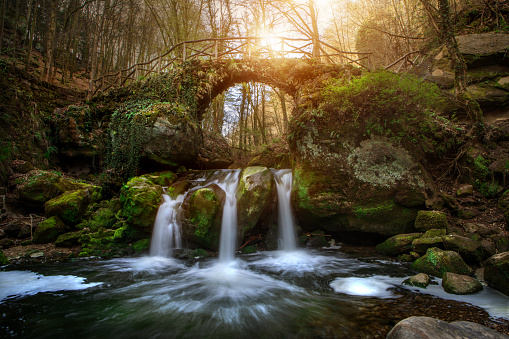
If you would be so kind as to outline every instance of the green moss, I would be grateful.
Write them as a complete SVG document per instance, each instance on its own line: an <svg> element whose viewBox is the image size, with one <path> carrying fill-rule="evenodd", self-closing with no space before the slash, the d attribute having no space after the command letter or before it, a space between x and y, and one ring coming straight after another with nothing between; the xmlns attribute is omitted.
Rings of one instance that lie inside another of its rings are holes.
<svg viewBox="0 0 509 339"><path fill-rule="evenodd" d="M0 266L7 265L10 263L8 259L5 255L1 249L0 252Z"/></svg>
<svg viewBox="0 0 509 339"><path fill-rule="evenodd" d="M428 249L425 255L416 260L412 265L412 268L420 272L426 273L438 277L442 277L445 272L449 272L466 275L471 275L473 271L463 260L458 253L451 251L444 251L438 248L434 247Z"/></svg>
<svg viewBox="0 0 509 339"><path fill-rule="evenodd" d="M84 233L84 231L80 230L81 231L77 231L65 233L60 235L55 241L55 246L60 247L68 247L72 246L77 245L79 244L79 240Z"/></svg>
<svg viewBox="0 0 509 339"><path fill-rule="evenodd" d="M209 242L216 236L216 232L211 232L219 207L218 206L218 199L212 190L205 188L193 193L190 204L191 207L190 212L190 222L194 225L195 229L194 233L197 238L205 242Z"/></svg>
<svg viewBox="0 0 509 339"><path fill-rule="evenodd" d="M405 253L409 253L412 249L412 242L416 239L422 237L422 233L412 233L410 234L402 234L394 236L379 244L375 248L376 252L383 255L396 256Z"/></svg>
<svg viewBox="0 0 509 339"><path fill-rule="evenodd" d="M33 237L33 243L38 244L48 243L53 242L60 236L58 235L65 233L68 229L66 225L57 217L53 216L41 222L37 227L35 231Z"/></svg>
<svg viewBox="0 0 509 339"><path fill-rule="evenodd" d="M418 212L417 217L415 221L415 228L420 231L426 231L432 229L447 229L448 225L447 217L445 213L440 211L426 211L422 210Z"/></svg>
<svg viewBox="0 0 509 339"><path fill-rule="evenodd" d="M148 239L142 239L137 241L132 244L133 250L134 248L135 253L141 253L146 252L149 250L150 246L150 239L146 238Z"/></svg>
<svg viewBox="0 0 509 339"><path fill-rule="evenodd" d="M158 185L154 185L150 180L140 177L135 177L122 187L121 192L120 201L122 205L122 210L121 214L126 220L130 224L137 227L152 227L154 223L161 200L162 192L163 194L162 187Z"/></svg>

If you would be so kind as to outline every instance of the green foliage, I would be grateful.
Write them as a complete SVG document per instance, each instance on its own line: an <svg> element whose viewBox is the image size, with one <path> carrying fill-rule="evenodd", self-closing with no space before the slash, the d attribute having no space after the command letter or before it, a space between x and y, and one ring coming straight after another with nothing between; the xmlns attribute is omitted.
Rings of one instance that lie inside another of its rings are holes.
<svg viewBox="0 0 509 339"><path fill-rule="evenodd" d="M44 158L49 159L52 153L53 154L57 154L58 152L58 148L55 146L49 146L44 154Z"/></svg>

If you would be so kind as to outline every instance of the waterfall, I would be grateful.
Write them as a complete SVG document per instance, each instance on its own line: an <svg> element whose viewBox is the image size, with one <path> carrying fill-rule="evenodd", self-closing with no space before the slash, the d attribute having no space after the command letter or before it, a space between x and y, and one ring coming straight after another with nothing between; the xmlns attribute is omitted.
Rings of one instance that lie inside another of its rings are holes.
<svg viewBox="0 0 509 339"><path fill-rule="evenodd" d="M184 195L179 195L174 201L168 194L163 194L164 203L159 208L156 218L150 248L150 256L172 257L173 248L180 248L182 245L180 227L177 217L178 210L184 199Z"/></svg>
<svg viewBox="0 0 509 339"><path fill-rule="evenodd" d="M286 252L295 251L297 248L293 214L291 209L290 198L292 187L292 172L289 168L284 170L275 170L274 173L278 197L278 213L279 235L281 240L280 249Z"/></svg>
<svg viewBox="0 0 509 339"><path fill-rule="evenodd" d="M228 173L224 179L218 180L217 185L225 191L226 195L222 218L219 252L219 262L226 263L233 261L234 259L236 247L237 221L237 203L236 192L239 181L240 170L233 170Z"/></svg>

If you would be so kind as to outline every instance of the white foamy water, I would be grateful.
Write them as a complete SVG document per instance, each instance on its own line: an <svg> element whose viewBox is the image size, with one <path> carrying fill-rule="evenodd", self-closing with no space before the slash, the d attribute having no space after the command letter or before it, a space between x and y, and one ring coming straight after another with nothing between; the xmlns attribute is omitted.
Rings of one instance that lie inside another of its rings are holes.
<svg viewBox="0 0 509 339"><path fill-rule="evenodd" d="M224 179L217 182L218 186L225 191L226 195L222 218L219 252L219 262L226 263L233 261L235 256L237 225L237 203L236 192L239 181L240 170L231 170Z"/></svg>
<svg viewBox="0 0 509 339"><path fill-rule="evenodd" d="M85 283L85 278L69 275L46 276L28 271L8 271L6 272L0 272L0 300L4 300L10 297L34 295L41 292L51 292L71 290L81 290L100 285L102 283Z"/></svg>
<svg viewBox="0 0 509 339"><path fill-rule="evenodd" d="M170 257L174 248L181 248L182 244L181 235L181 228L177 219L179 208L184 199L184 195L180 195L176 199L172 199L169 195L163 194L164 203L159 208L154 225L150 249L150 256Z"/></svg>
<svg viewBox="0 0 509 339"><path fill-rule="evenodd" d="M373 276L371 277L355 277L335 278L329 285L338 293L342 293L351 295L382 298L390 298L399 297L389 290L400 284L400 278L393 278L385 276Z"/></svg>
<svg viewBox="0 0 509 339"><path fill-rule="evenodd" d="M288 169L283 170L274 170L274 177L275 179L278 197L278 218L280 242L280 250L288 252L297 250L295 223L295 219L292 212L290 199L292 188L292 171Z"/></svg>

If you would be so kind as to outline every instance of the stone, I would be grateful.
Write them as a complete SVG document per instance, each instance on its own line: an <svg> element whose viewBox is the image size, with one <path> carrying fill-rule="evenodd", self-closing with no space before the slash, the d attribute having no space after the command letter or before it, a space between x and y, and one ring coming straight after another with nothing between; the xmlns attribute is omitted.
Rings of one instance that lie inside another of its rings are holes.
<svg viewBox="0 0 509 339"><path fill-rule="evenodd" d="M422 255L426 253L429 248L436 247L442 249L444 249L444 241L442 236L437 236L439 237L422 237L418 239L415 239L412 243L412 249L416 252Z"/></svg>
<svg viewBox="0 0 509 339"><path fill-rule="evenodd" d="M45 256L44 252L40 251L36 251L38 252L31 253L30 256L32 258L41 258Z"/></svg>
<svg viewBox="0 0 509 339"><path fill-rule="evenodd" d="M491 239L495 245L496 249L496 251L500 253L509 251L509 236L505 234L494 234L489 237L490 241Z"/></svg>
<svg viewBox="0 0 509 339"><path fill-rule="evenodd" d="M236 191L239 234L239 239L243 240L258 224L262 215L267 213L267 210L270 206L276 190L273 175L270 169L263 167L247 167L240 172L239 183Z"/></svg>
<svg viewBox="0 0 509 339"><path fill-rule="evenodd" d="M8 259L3 252L3 251L0 250L0 266L8 265L10 263Z"/></svg>
<svg viewBox="0 0 509 339"><path fill-rule="evenodd" d="M11 239L1 239L0 242L0 248L3 249L9 248L15 246L14 241Z"/></svg>
<svg viewBox="0 0 509 339"><path fill-rule="evenodd" d="M419 274L412 276L403 281L403 284L418 287L425 288L430 284L431 280L431 279L427 274L423 273L419 273Z"/></svg>
<svg viewBox="0 0 509 339"><path fill-rule="evenodd" d="M383 255L396 256L405 253L409 253L413 249L412 242L419 238L424 234L420 233L411 233L409 234L402 234L394 236L377 245L375 248L376 252Z"/></svg>
<svg viewBox="0 0 509 339"><path fill-rule="evenodd" d="M223 208L226 197L225 193L217 184L212 184L197 190L187 195L182 205L182 233L185 239L192 243L198 244L214 251L219 250L219 245L221 225Z"/></svg>
<svg viewBox="0 0 509 339"><path fill-rule="evenodd" d="M504 215L505 220L507 225L509 225L509 190L506 190L501 196L498 201L497 207Z"/></svg>
<svg viewBox="0 0 509 339"><path fill-rule="evenodd" d="M41 244L53 242L62 234L68 232L68 228L57 216L53 216L43 221L37 226L36 230L33 235L33 240L32 240L34 244Z"/></svg>
<svg viewBox="0 0 509 339"><path fill-rule="evenodd" d="M198 156L198 167L202 169L227 169L233 162L233 152L226 139L222 135L203 130L203 147Z"/></svg>
<svg viewBox="0 0 509 339"><path fill-rule="evenodd" d="M163 190L161 186L155 184L146 178L138 177L134 177L121 188L120 202L122 207L121 214L129 224L135 227L151 229L153 227L158 210L161 203Z"/></svg>
<svg viewBox="0 0 509 339"><path fill-rule="evenodd" d="M461 219L472 219L478 216L480 213L478 210L474 209L468 209L464 208L466 209L461 209L457 210L458 217Z"/></svg>
<svg viewBox="0 0 509 339"><path fill-rule="evenodd" d="M472 268L467 265L458 253L451 251L445 251L438 248L429 248L424 256L421 257L412 263L412 268L420 272L435 276L436 277L442 277L445 272L450 272L467 275L473 274Z"/></svg>
<svg viewBox="0 0 509 339"><path fill-rule="evenodd" d="M448 323L434 318L426 317L409 317L397 323L385 338L390 339L407 339L411 338L420 339L456 339L460 338L471 339L483 338L490 339L509 339L509 336L503 334L489 328L476 323L464 321L459 321Z"/></svg>
<svg viewBox="0 0 509 339"><path fill-rule="evenodd" d="M446 229L448 226L447 216L444 212L436 211L426 211L422 210L418 212L417 217L415 221L415 228L419 231L426 231L432 229Z"/></svg>
<svg viewBox="0 0 509 339"><path fill-rule="evenodd" d="M466 184L461 186L460 186L456 193L456 195L460 197L472 195L473 193L473 186L468 184Z"/></svg>
<svg viewBox="0 0 509 339"><path fill-rule="evenodd" d="M483 290L482 284L474 278L469 276L457 274L451 272L447 272L443 275L442 282L442 286L447 293L459 295L472 294Z"/></svg>
<svg viewBox="0 0 509 339"><path fill-rule="evenodd" d="M459 204L457 199L454 196L446 194L441 194L441 196L444 201L446 207L454 211L458 209L459 208Z"/></svg>
<svg viewBox="0 0 509 339"><path fill-rule="evenodd" d="M58 247L69 247L74 246L79 244L80 237L84 234L84 231L79 230L81 231L78 231L70 232L59 235L57 239L55 241L55 246Z"/></svg>
<svg viewBox="0 0 509 339"><path fill-rule="evenodd" d="M110 228L118 221L115 215L115 211L109 208L101 207L94 212L89 219L76 226L80 229L87 228L93 231L98 231L101 227L106 229Z"/></svg>
<svg viewBox="0 0 509 339"><path fill-rule="evenodd" d="M94 186L92 189L84 189L72 191L67 191L60 195L46 202L44 206L45 210L45 217L58 216L66 225L75 225L80 223L89 204L93 202L95 192L100 192L102 188Z"/></svg>
<svg viewBox="0 0 509 339"><path fill-rule="evenodd" d="M492 287L505 294L509 296L509 252L503 252L492 256L485 262L484 271L484 277L486 281Z"/></svg>
<svg viewBox="0 0 509 339"><path fill-rule="evenodd" d="M13 220L6 225L4 229L4 233L6 237L13 237L11 238L17 237L17 236L23 227L23 222L22 224L21 220Z"/></svg>
<svg viewBox="0 0 509 339"><path fill-rule="evenodd" d="M484 253L481 242L479 241L464 237L455 235L448 235L443 237L445 249L457 252L468 262L475 263L481 262L484 258Z"/></svg>

